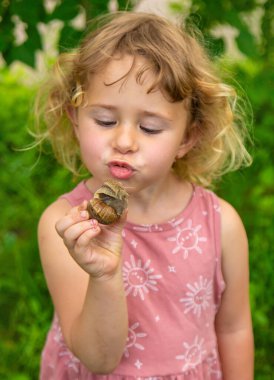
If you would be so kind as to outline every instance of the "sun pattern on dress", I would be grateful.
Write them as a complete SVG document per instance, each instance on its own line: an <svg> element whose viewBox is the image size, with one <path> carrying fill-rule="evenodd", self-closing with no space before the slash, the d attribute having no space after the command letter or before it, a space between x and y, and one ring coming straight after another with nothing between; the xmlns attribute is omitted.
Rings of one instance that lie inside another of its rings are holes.
<svg viewBox="0 0 274 380"><path fill-rule="evenodd" d="M135 348L139 350L144 350L144 347L141 343L140 345L139 339L147 336L147 334L143 332L139 332L135 331L139 326L140 325L138 321L131 326L129 328L128 335L124 352L125 357L127 358L130 356L129 351L133 348Z"/></svg>
<svg viewBox="0 0 274 380"><path fill-rule="evenodd" d="M187 283L187 288L190 290L186 294L187 297L179 299L181 300L179 301L185 304L185 309L184 313L186 314L191 311L199 317L204 310L210 306L210 302L212 295L212 280L209 280L200 276L198 281L191 284Z"/></svg>
<svg viewBox="0 0 274 380"><path fill-rule="evenodd" d="M126 296L132 293L134 297L139 296L143 301L146 295L150 290L154 291L158 291L157 284L158 279L162 278L162 275L153 274L154 270L153 268L150 268L151 260L147 260L143 265L141 259L138 259L136 263L134 256L132 254L130 257L130 262L126 261L123 267L123 277L125 288Z"/></svg>
<svg viewBox="0 0 274 380"><path fill-rule="evenodd" d="M176 243L176 245L172 252L174 254L178 253L179 251L183 251L183 255L184 259L188 258L189 252L194 251L198 253L198 254L202 254L202 250L200 246L200 242L206 242L208 238L204 237L200 237L198 233L202 227L200 224L195 227L192 226L192 221L193 220L189 219L185 228L178 227L176 236L170 237L166 240L171 241Z"/></svg>
<svg viewBox="0 0 274 380"><path fill-rule="evenodd" d="M194 340L193 344L189 344L186 342L182 343L185 349L185 353L182 355L177 355L176 358L177 360L181 360L183 361L182 370L183 372L187 372L189 370L194 368L203 361L203 357L206 353L207 352L203 349L204 339L200 339L197 335Z"/></svg>

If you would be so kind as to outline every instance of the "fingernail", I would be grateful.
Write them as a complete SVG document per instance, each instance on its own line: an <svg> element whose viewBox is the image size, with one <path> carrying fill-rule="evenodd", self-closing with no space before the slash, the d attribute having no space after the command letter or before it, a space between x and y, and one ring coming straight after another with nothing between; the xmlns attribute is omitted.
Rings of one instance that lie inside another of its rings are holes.
<svg viewBox="0 0 274 380"><path fill-rule="evenodd" d="M80 211L80 215L82 218L86 218L88 215L87 211Z"/></svg>
<svg viewBox="0 0 274 380"><path fill-rule="evenodd" d="M98 225L98 221L94 219L91 219L90 222L90 224L93 229L97 229Z"/></svg>

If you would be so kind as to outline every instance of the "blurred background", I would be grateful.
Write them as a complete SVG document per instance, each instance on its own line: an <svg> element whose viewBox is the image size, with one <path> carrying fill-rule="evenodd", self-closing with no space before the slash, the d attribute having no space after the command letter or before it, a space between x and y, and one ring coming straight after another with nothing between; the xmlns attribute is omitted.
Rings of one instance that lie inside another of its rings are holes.
<svg viewBox="0 0 274 380"><path fill-rule="evenodd" d="M274 102L273 69L274 65L273 42L274 19L273 14L273 0L185 0L177 1L155 0L148 1L60 0L0 0L0 7L0 240L0 379L29 380L38 378L40 354L52 316L52 307L41 269L37 245L36 230L39 217L46 206L64 192L76 185L73 176L56 163L48 145L42 153L35 149L21 150L34 142L28 131L33 125L33 103L36 91L45 72L54 62L58 52L75 46L84 33L87 21L102 13L134 9L162 14L174 19L179 18L195 24L204 34L206 48L221 68L227 80L238 88L239 93L249 99L248 120L254 144L249 147L255 161L250 168L225 176L215 189L218 194L228 200L237 209L245 224L250 244L250 291L256 348L255 369L255 380L273 380L274 366L274 226L273 222L274 198L274 149L273 134Z"/></svg>

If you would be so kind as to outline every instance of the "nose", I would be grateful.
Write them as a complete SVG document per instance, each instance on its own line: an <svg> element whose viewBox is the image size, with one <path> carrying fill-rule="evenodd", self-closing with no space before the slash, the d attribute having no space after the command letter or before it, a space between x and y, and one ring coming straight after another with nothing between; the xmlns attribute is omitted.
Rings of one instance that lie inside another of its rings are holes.
<svg viewBox="0 0 274 380"><path fill-rule="evenodd" d="M129 125L123 126L121 125L116 127L114 136L112 142L112 147L121 153L125 154L126 153L135 152L138 148L138 146L137 131L135 131L134 126Z"/></svg>

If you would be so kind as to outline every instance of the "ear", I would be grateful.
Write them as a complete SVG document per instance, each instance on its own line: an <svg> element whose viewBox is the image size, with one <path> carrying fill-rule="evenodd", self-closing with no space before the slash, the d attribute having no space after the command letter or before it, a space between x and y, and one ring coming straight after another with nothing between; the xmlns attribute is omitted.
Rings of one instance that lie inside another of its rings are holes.
<svg viewBox="0 0 274 380"><path fill-rule="evenodd" d="M78 122L77 113L77 109L71 105L68 105L66 108L66 113L73 126L76 137L78 138Z"/></svg>
<svg viewBox="0 0 274 380"><path fill-rule="evenodd" d="M181 144L178 149L177 156L176 154L176 159L179 159L186 155L195 145L198 139L198 126L195 124L197 123L193 123L189 129L189 131L186 131L186 135L185 135L183 140Z"/></svg>

